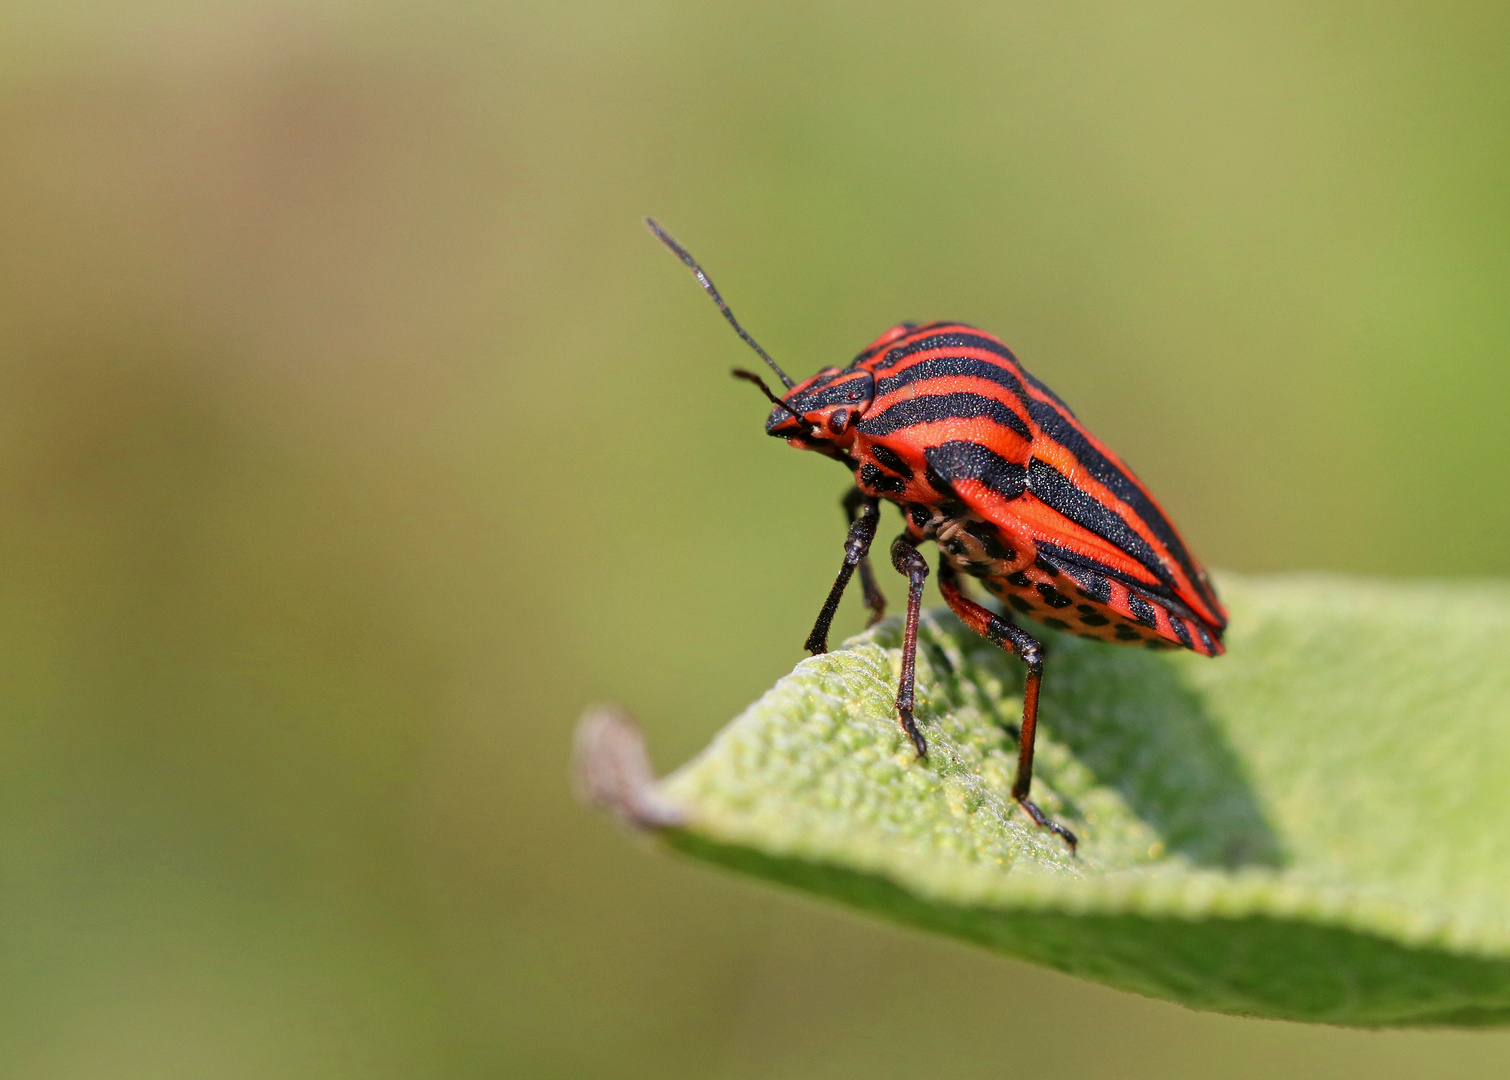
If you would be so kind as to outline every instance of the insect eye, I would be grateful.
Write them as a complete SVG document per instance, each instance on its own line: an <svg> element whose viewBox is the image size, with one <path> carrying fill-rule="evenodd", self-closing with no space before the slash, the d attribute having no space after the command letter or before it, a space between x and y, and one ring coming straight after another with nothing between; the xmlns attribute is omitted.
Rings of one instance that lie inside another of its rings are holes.
<svg viewBox="0 0 1510 1080"><path fill-rule="evenodd" d="M849 422L850 416L849 410L841 408L832 413L828 419L827 424L830 431L836 435L841 434L846 428Z"/></svg>

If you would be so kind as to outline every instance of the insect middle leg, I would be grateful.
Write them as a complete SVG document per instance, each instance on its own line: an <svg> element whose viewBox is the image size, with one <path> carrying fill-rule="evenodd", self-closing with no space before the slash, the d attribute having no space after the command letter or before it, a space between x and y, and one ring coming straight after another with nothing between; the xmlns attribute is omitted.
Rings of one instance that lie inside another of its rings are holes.
<svg viewBox="0 0 1510 1080"><path fill-rule="evenodd" d="M873 625L884 614L885 600L876 584L867 556L879 523L879 499L865 496L856 486L844 499L843 505L851 523L846 540L844 561L829 594L805 643L805 648L814 655L826 652L829 630L843 594L855 569L859 567L866 606L872 613L868 625Z"/></svg>
<svg viewBox="0 0 1510 1080"><path fill-rule="evenodd" d="M893 566L909 579L908 603L902 645L902 666L896 703L896 707L903 729L911 739L920 758L926 757L927 745L914 720L916 649L922 595L929 571L926 559L904 533L895 539L891 548Z"/></svg>
<svg viewBox="0 0 1510 1080"><path fill-rule="evenodd" d="M940 591L947 603L965 625L988 640L1021 658L1027 666L1017 768L1011 793L1038 826L1048 829L1061 837L1074 852L1078 842L1073 832L1047 817L1029 797L1032 777L1036 723L1043 664L1043 649L1041 644L1009 619L994 613L964 596L956 572L947 560L941 556L939 574Z"/></svg>

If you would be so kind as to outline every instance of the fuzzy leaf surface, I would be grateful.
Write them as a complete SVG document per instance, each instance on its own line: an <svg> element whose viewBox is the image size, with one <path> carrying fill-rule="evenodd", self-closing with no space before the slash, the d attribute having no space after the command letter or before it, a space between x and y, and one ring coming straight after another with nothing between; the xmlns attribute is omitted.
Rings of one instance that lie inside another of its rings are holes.
<svg viewBox="0 0 1510 1080"><path fill-rule="evenodd" d="M920 636L918 718L931 747L927 763L918 762L894 720L900 630L894 620L799 665L655 791L682 816L663 841L686 854L1116 987L1216 1011L1350 1025L1482 1025L1510 1023L1510 588L1496 584L1396 583L1321 576L1224 577L1218 581L1233 618L1224 658L1105 645L1025 625L1048 645L1034 794L1041 807L1081 836L1079 856L1032 823L1010 798L1023 666L939 611L926 614Z"/></svg>

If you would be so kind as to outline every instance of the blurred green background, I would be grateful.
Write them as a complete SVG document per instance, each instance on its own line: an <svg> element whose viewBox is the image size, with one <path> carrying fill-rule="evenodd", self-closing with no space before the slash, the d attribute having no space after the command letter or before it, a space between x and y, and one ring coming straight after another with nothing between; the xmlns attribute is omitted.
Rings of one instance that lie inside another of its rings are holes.
<svg viewBox="0 0 1510 1080"><path fill-rule="evenodd" d="M898 319L964 318L997 332L1150 482L1209 565L1247 571L1314 567L1392 575L1506 575L1510 518L1510 10L1493 4L867 4L184 2L3 5L0 72L0 1075L20 1077L907 1077L1486 1076L1510 1059L1510 1034L1348 1032L1207 1016L1097 988L646 854L569 797L569 732L584 703L613 698L642 718L661 769L674 767L792 664L841 553L840 470L761 435L767 405L726 371L752 359L638 218L654 213L703 260L750 329L795 375L840 362Z"/></svg>

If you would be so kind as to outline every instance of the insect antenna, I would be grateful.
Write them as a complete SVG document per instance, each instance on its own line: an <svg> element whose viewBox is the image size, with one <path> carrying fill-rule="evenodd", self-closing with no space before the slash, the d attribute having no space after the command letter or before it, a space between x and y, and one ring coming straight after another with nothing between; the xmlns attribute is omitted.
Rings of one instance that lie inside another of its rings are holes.
<svg viewBox="0 0 1510 1080"><path fill-rule="evenodd" d="M679 259L691 269L702 287L709 295L744 342L760 355L778 377L786 388L791 389L795 384L765 351L740 325L710 279L691 255L682 247L653 219L646 217L645 224Z"/></svg>
<svg viewBox="0 0 1510 1080"><path fill-rule="evenodd" d="M801 413L788 403L774 394L756 373L740 368L733 368L730 373L735 377L755 384L773 404L787 412L797 420L801 425L812 428L814 435L818 433L817 425L811 425Z"/></svg>

